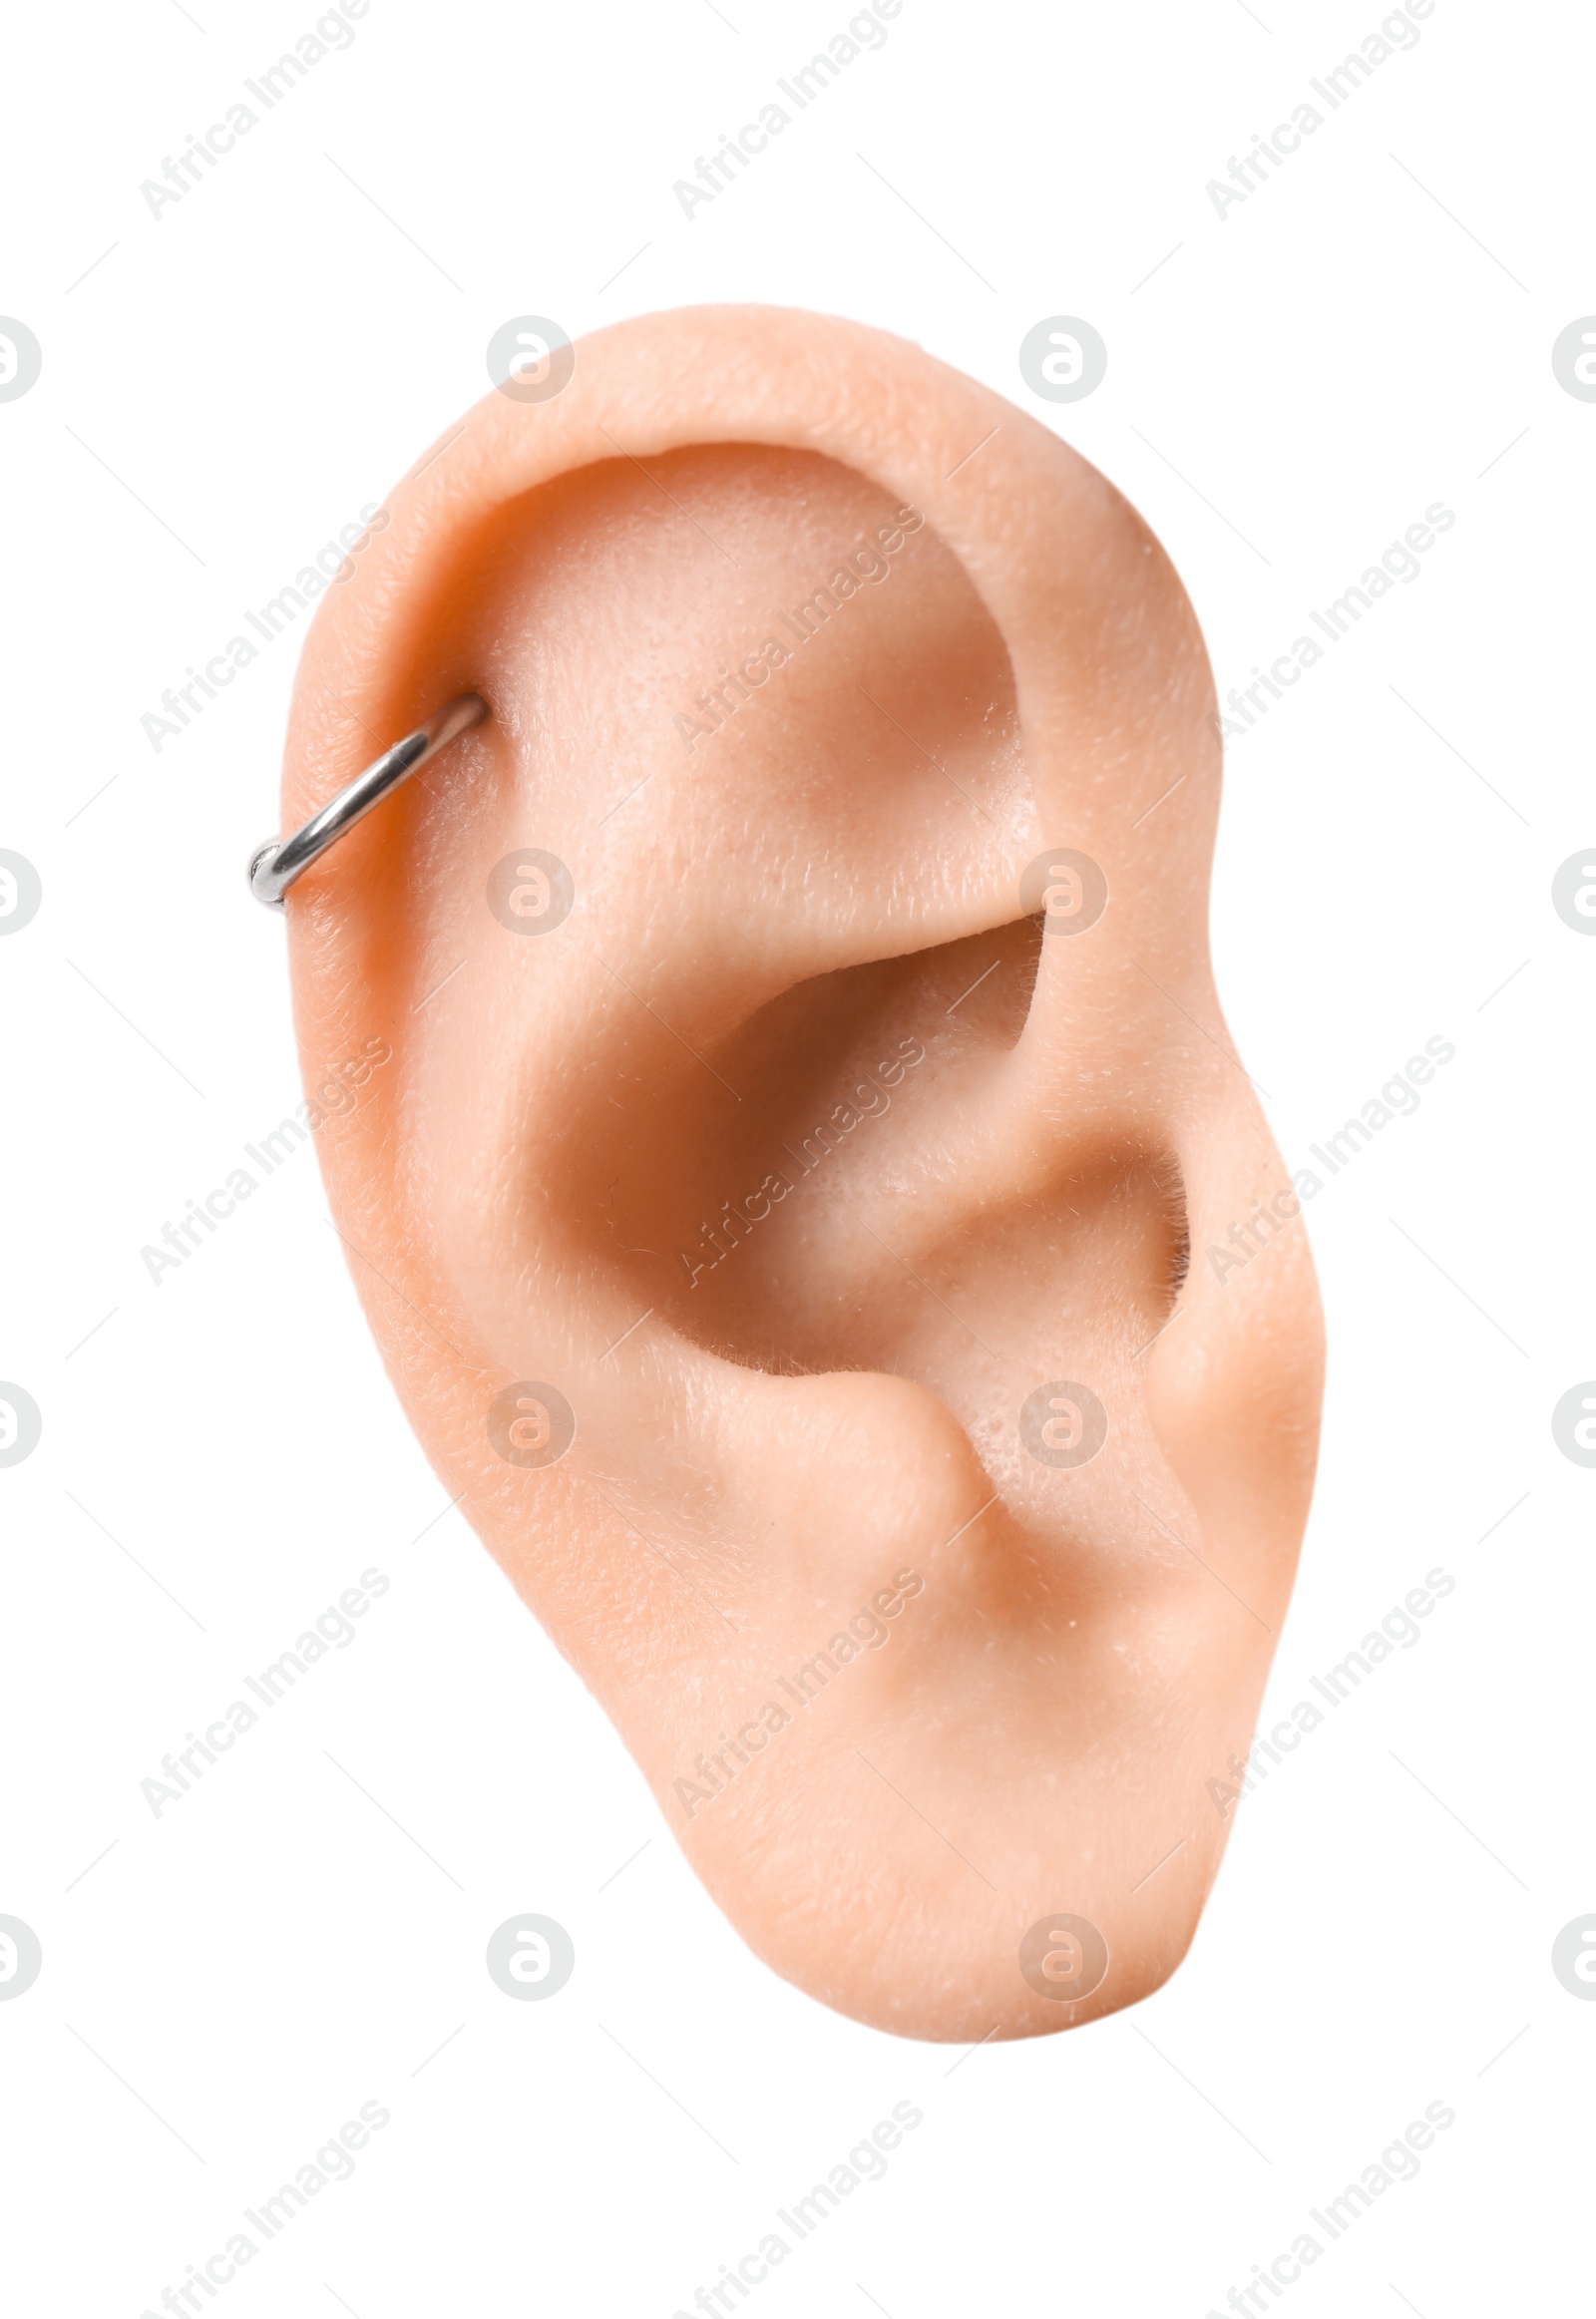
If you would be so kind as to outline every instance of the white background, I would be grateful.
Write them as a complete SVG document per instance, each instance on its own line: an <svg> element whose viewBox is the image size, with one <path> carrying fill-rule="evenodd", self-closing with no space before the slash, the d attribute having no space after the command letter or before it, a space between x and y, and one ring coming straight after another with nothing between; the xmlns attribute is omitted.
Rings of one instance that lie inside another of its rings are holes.
<svg viewBox="0 0 1596 2319"><path fill-rule="evenodd" d="M1593 1473L1558 1454L1551 1405L1596 1368L1589 1217L1589 994L1596 955L1550 908L1555 868L1591 839L1589 552L1596 411L1553 379L1552 339L1596 305L1588 185L1592 24L1573 9L1448 1L1258 193L1219 218L1204 187L1381 21L1379 6L1198 0L1095 10L919 1L715 202L684 218L671 186L848 20L844 1L662 0L584 9L373 1L348 52L327 57L187 198L153 218L139 187L316 20L315 5L108 0L13 25L0 306L38 334L43 376L0 412L8 700L0 842L38 865L44 908L0 953L7 1114L0 1368L42 1406L42 1446L0 1476L4 1801L0 1902L44 1943L38 1984L0 2012L6 2308L136 2319L369 2100L393 2115L361 2158L215 2299L227 2315L684 2310L899 2100L925 2125L751 2299L760 2316L1206 2312L1436 2100L1457 2124L1283 2299L1293 2314L1568 2308L1590 2182L1589 2082L1596 2013L1552 1977L1553 1936L1596 1903L1589 1787ZM1455 1592L1248 1801L1190 1960L1153 2001L1074 2036L970 2053L901 2043L828 2014L757 1965L700 1891L616 1738L443 1498L381 1375L305 1153L157 1289L139 1251L298 1100L279 926L247 900L241 864L276 821L276 773L296 639L283 637L157 755L139 721L483 392L490 333L528 310L580 333L637 310L746 298L853 315L909 336L1055 424L1145 512L1186 579L1224 689L1273 656L1437 499L1458 519L1404 584L1230 751L1213 915L1222 996L1292 1165L1437 1033L1457 1057L1310 1209L1331 1341L1323 1470L1266 1726L1438 1564ZM358 1632L159 1822L138 1784L372 1564L392 1580ZM557 2000L512 2005L483 1971L488 1932L524 1908L570 1927L578 1970ZM1106 382L1078 406L1036 403L1015 358L1034 321L1083 314L1109 345Z"/></svg>

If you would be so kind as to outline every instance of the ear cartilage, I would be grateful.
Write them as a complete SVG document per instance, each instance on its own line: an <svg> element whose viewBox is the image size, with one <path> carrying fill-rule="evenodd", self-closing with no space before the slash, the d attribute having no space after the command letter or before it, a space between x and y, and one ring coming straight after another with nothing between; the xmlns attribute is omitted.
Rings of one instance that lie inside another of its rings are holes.
<svg viewBox="0 0 1596 2319"><path fill-rule="evenodd" d="M269 839L251 855L247 873L251 893L265 906L282 910L285 890L359 820L403 782L490 713L486 702L473 692L454 697L360 773L347 787L286 840Z"/></svg>

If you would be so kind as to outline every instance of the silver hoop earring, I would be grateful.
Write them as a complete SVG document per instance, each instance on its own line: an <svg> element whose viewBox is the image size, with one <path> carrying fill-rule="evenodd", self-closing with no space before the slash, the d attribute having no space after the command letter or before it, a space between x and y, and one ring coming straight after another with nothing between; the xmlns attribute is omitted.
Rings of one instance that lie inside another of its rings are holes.
<svg viewBox="0 0 1596 2319"><path fill-rule="evenodd" d="M251 892L262 905L282 910L285 891L345 833L413 773L425 766L454 740L488 716L488 705L478 694L468 693L455 697L366 768L330 802L285 840L269 839L250 856L247 875Z"/></svg>

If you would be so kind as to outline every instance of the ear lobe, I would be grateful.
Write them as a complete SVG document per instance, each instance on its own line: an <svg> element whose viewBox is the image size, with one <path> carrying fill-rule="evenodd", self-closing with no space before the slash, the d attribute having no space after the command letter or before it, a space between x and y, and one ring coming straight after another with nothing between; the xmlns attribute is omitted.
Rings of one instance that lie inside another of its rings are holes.
<svg viewBox="0 0 1596 2319"><path fill-rule="evenodd" d="M307 1057L388 1040L395 1063L321 1138L328 1191L367 1312L420 1438L487 1542L613 1717L700 1873L747 1938L782 1972L852 2014L921 2035L964 2039L1064 2027L1144 1994L1182 1955L1227 1833L1205 1784L1248 1739L1305 1517L1318 1413L1318 1311L1303 1230L1265 1234L1235 1276L1192 1263L1286 1181L1212 993L1204 925L1218 771L1205 655L1180 584L1132 512L1048 432L914 350L846 324L733 308L631 323L581 346L571 387L536 406L494 397L393 496L392 522L317 617L295 697L283 826L305 817L385 739L454 691L481 691L492 717L332 851L287 898L297 1014ZM1091 1927L1107 1961L1091 1986L1026 1961L1028 1937L1063 1917Z"/></svg>

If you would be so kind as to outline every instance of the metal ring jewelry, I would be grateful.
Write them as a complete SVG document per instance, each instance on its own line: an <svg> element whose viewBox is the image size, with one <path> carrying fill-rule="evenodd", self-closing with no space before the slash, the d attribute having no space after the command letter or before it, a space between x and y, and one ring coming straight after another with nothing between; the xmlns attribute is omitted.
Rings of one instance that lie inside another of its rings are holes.
<svg viewBox="0 0 1596 2319"><path fill-rule="evenodd" d="M251 893L265 906L282 910L286 890L359 820L409 776L423 767L459 736L488 717L487 702L473 692L453 698L371 764L324 807L286 840L269 839L251 855L247 873Z"/></svg>

